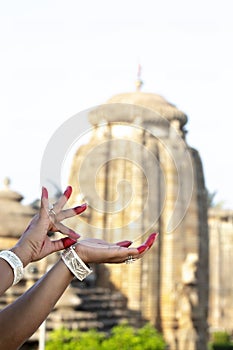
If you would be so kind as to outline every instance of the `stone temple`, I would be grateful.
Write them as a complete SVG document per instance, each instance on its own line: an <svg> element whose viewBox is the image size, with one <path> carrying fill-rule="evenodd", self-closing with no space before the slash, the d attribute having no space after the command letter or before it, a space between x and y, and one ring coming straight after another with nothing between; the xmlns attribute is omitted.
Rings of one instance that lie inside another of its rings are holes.
<svg viewBox="0 0 233 350"><path fill-rule="evenodd" d="M208 299L208 235L207 212L207 193L205 187L201 161L197 151L189 147L185 140L185 125L187 121L186 115L160 96L155 94L138 92L116 95L105 104L89 112L89 120L93 127L88 143L79 148L74 157L69 182L75 189L73 197L74 202L81 198L89 203L86 221L78 224L79 230L109 241L118 241L128 238L138 245L142 243L149 232L157 231L160 233L158 241L149 254L132 265L108 266L109 281L127 296L129 307L135 310L141 310L143 318L148 319L162 331L171 348L180 350L195 349L201 350L206 348ZM105 269L99 269L96 273L96 278L106 284Z"/></svg>
<svg viewBox="0 0 233 350"><path fill-rule="evenodd" d="M70 220L69 224L84 236L90 236L114 242L129 239L138 247L152 231L159 231L159 238L148 254L142 259L131 264L93 266L94 274L85 282L74 281L47 319L46 325L47 331L63 326L84 329L93 328L107 330L117 323L127 321L137 327L149 320L162 332L171 350L201 350L207 349L208 334L215 330L232 330L233 280L230 267L233 263L233 210L207 209L207 192L205 186L201 160L197 151L187 144L185 126L187 122L187 116L173 105L157 94L137 92L116 95L104 104L89 111L88 116L91 127L83 145L77 146L70 171L69 183L73 186L74 191L69 205L87 201L90 207L81 217ZM36 205L25 206L21 203L22 196L11 190L8 181L0 192L0 250L11 247L36 211ZM37 280L58 257L55 255L27 267L24 279L17 285L11 288L0 299L0 308L13 301ZM33 341L38 342L40 331L29 340L29 348Z"/></svg>

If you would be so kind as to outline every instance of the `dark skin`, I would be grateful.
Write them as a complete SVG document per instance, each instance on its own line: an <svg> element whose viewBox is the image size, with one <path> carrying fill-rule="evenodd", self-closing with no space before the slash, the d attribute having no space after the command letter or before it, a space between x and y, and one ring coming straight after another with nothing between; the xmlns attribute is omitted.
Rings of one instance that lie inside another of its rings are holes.
<svg viewBox="0 0 233 350"><path fill-rule="evenodd" d="M150 248L153 244L157 236L155 233L151 234L144 244L136 248L130 247L131 242L127 240L112 244L102 240L89 238L77 241L80 236L72 230L62 224L61 221L67 218L81 213L86 209L86 205L64 210L63 209L73 190L69 186L53 207L53 212L49 211L48 193L45 188L42 189L41 208L39 212L32 220L30 224L17 243L11 250L22 260L24 267L31 262L39 260L53 252L64 249L75 243L75 251L86 264L93 263L124 263L130 255L136 259L140 259ZM62 260L59 260L37 283L13 303L5 308L0 313L0 350L14 350L21 346L37 329L50 313L54 306L74 277ZM1 278L0 289L0 296L6 289L10 287L13 281L13 271L8 263L4 260L0 258L0 274ZM47 235L48 231L58 231L67 235L67 237L54 241Z"/></svg>

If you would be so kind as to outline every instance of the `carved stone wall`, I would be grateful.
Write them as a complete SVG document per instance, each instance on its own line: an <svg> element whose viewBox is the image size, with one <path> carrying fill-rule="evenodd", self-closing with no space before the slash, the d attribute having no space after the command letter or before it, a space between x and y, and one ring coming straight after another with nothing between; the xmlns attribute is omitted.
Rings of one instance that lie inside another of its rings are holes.
<svg viewBox="0 0 233 350"><path fill-rule="evenodd" d="M94 127L89 142L78 149L74 157L70 175L70 183L75 189L72 199L75 203L81 198L89 203L89 208L86 214L77 225L80 231L115 242L124 239L130 239L138 246L149 232L160 231L159 240L147 256L131 265L109 266L111 282L127 296L130 308L141 311L142 315L162 330L171 350L206 349L207 335L208 285L208 237L206 193L201 162L197 151L190 148L185 141L184 125L187 120L186 116L172 105L156 95L138 92L134 94L125 94L114 97L106 104L91 112L89 119ZM192 286L183 284L182 277L182 267L189 254L196 254L197 260L194 291L195 308L189 300L190 305L183 314L188 311L189 323L183 322L177 309L182 307L179 302L181 293ZM193 335L188 346L185 340L191 329ZM104 282L104 277L100 272L99 276ZM158 111L165 116L160 116Z"/></svg>
<svg viewBox="0 0 233 350"><path fill-rule="evenodd" d="M210 260L210 287L209 310L209 323L211 331L220 330L226 330L232 333L233 315L233 277L232 273L233 259L233 210L225 210L214 208L209 210L210 252L209 258Z"/></svg>

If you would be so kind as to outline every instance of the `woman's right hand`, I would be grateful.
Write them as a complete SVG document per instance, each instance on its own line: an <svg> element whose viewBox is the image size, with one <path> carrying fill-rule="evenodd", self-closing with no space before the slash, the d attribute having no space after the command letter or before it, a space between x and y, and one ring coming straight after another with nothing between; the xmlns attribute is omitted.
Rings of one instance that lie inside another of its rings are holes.
<svg viewBox="0 0 233 350"><path fill-rule="evenodd" d="M87 204L63 210L64 205L66 204L72 192L71 186L68 186L63 194L53 206L52 211L49 207L48 194L46 187L42 187L41 206L39 212L32 219L28 227L15 246L11 249L21 260L24 266L31 262L39 260L52 253L68 247L76 242L80 235L60 222L63 220L82 213L87 208ZM67 236L58 240L52 240L48 235L49 230L51 232L60 232Z"/></svg>

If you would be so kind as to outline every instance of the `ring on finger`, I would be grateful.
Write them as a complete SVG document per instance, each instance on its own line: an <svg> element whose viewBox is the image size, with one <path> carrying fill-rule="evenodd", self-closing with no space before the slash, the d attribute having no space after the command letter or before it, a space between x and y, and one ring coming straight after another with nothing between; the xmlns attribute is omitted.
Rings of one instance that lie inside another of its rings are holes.
<svg viewBox="0 0 233 350"><path fill-rule="evenodd" d="M51 213L55 216L56 216L56 212L54 210L54 206L52 205L50 209L49 207L49 211L50 215Z"/></svg>
<svg viewBox="0 0 233 350"><path fill-rule="evenodd" d="M137 259L138 258L133 258L133 256L132 255L128 256L128 257L125 262L126 264L130 264L136 261Z"/></svg>

